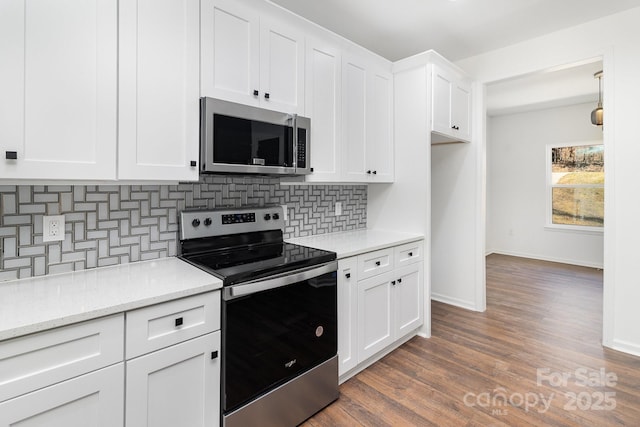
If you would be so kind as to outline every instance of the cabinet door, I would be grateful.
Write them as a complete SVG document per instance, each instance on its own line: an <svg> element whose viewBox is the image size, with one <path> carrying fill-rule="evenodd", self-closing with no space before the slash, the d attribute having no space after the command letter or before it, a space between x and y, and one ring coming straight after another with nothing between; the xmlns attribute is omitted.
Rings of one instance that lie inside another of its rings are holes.
<svg viewBox="0 0 640 427"><path fill-rule="evenodd" d="M356 366L358 362L357 339L358 288L357 281L357 258L353 257L339 260L338 265L338 293L337 297L338 305L338 349L339 363L338 374L342 375Z"/></svg>
<svg viewBox="0 0 640 427"><path fill-rule="evenodd" d="M120 5L120 84L118 166L119 179L171 180L193 181L198 179L199 139L199 0L121 0Z"/></svg>
<svg viewBox="0 0 640 427"><path fill-rule="evenodd" d="M396 328L395 338L398 339L419 327L423 324L423 264L420 262L394 271L395 276L394 295L395 314L396 318L395 322Z"/></svg>
<svg viewBox="0 0 640 427"><path fill-rule="evenodd" d="M306 177L306 181L341 181L341 141L340 137L341 123L341 56L339 50L316 40L307 39L306 50L305 80L306 84L305 97L306 103L305 114L312 119L311 136L311 165L314 172Z"/></svg>
<svg viewBox="0 0 640 427"><path fill-rule="evenodd" d="M366 117L367 91L367 72L364 64L356 58L343 57L342 77L343 121L343 134L342 139L344 154L343 179L349 182L367 182L366 165L367 154L366 149L367 127Z"/></svg>
<svg viewBox="0 0 640 427"><path fill-rule="evenodd" d="M395 275L393 271L358 282L358 363L362 362L383 349L394 341L395 320L393 298L393 286L391 282L395 279Z"/></svg>
<svg viewBox="0 0 640 427"><path fill-rule="evenodd" d="M220 391L220 372L218 352L220 351L220 332L215 332L137 358L127 362L126 404L126 425L139 427L146 426L162 427L187 426L194 427L215 426L219 425Z"/></svg>
<svg viewBox="0 0 640 427"><path fill-rule="evenodd" d="M260 101L263 107L270 109L291 113L304 114L304 36L295 30L262 18L260 25Z"/></svg>
<svg viewBox="0 0 640 427"><path fill-rule="evenodd" d="M457 81L452 88L452 126L455 126L454 135L459 139L465 141L471 141L471 88L469 84L463 81Z"/></svg>
<svg viewBox="0 0 640 427"><path fill-rule="evenodd" d="M369 75L367 109L367 139L366 143L367 163L367 170L372 169L370 177L371 182L393 182L394 174L394 157L392 128L393 114L393 82L391 73L383 70L372 69Z"/></svg>
<svg viewBox="0 0 640 427"><path fill-rule="evenodd" d="M0 178L33 179L114 179L116 175L117 49L117 0L68 0L64 2L53 2L45 0L1 0L0 6ZM15 151L16 160L7 159Z"/></svg>
<svg viewBox="0 0 640 427"><path fill-rule="evenodd" d="M202 47L201 70L201 95L255 106L259 104L260 94L259 67L260 55L259 47L260 39L259 17L256 12L245 7L234 0L202 0L201 23L201 39ZM254 90L259 94L254 96Z"/></svg>
<svg viewBox="0 0 640 427"><path fill-rule="evenodd" d="M0 427L16 426L27 427L84 427L88 426L111 427L123 425L124 401L124 371L123 362L115 365L53 385L25 395L0 403Z"/></svg>
<svg viewBox="0 0 640 427"><path fill-rule="evenodd" d="M447 135L451 135L451 93L453 82L453 77L434 64L432 71L432 131L438 132Z"/></svg>

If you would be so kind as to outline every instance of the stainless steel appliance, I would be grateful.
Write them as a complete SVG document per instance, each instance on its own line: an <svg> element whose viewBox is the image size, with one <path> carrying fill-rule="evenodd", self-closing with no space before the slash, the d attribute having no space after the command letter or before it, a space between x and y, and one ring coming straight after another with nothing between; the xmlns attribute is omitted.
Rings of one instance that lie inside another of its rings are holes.
<svg viewBox="0 0 640 427"><path fill-rule="evenodd" d="M311 173L310 160L310 119L293 114L288 114L206 97L201 99L201 162L202 172L255 174L278 175L302 175Z"/></svg>
<svg viewBox="0 0 640 427"><path fill-rule="evenodd" d="M270 207L181 212L179 257L223 280L221 376L222 425L229 427L278 427L295 426L338 398L337 323L337 265L335 253L283 242L284 221L282 207Z"/></svg>

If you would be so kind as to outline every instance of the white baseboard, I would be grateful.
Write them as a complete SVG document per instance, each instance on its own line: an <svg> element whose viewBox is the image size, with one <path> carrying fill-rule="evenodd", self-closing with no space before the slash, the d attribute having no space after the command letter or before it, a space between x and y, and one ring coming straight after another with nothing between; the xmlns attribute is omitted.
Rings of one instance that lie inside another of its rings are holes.
<svg viewBox="0 0 640 427"><path fill-rule="evenodd" d="M556 257L551 257L535 254L531 254L518 252L499 250L494 250L490 253L524 258L540 260L573 265L580 266L602 269L603 267L603 263L594 263L586 261L560 258Z"/></svg>
<svg viewBox="0 0 640 427"><path fill-rule="evenodd" d="M619 351L630 354L636 356L640 356L640 344L633 343L626 341L614 339L612 344L610 348Z"/></svg>
<svg viewBox="0 0 640 427"><path fill-rule="evenodd" d="M474 311L480 311L476 307L474 302L460 299L439 294L431 293L431 299L436 301L455 306L469 310Z"/></svg>

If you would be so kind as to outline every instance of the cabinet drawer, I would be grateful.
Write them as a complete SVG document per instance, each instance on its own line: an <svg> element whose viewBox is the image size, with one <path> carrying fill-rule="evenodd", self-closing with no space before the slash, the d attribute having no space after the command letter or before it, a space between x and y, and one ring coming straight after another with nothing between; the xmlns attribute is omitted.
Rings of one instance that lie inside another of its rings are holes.
<svg viewBox="0 0 640 427"><path fill-rule="evenodd" d="M126 314L126 360L220 329L220 290L208 293L185 298L156 305L132 311Z"/></svg>
<svg viewBox="0 0 640 427"><path fill-rule="evenodd" d="M423 248L424 248L423 241L418 241L405 244L394 248L395 255L395 259L394 264L396 268L415 263L424 259Z"/></svg>
<svg viewBox="0 0 640 427"><path fill-rule="evenodd" d="M358 256L358 280L362 280L389 271L393 269L393 248L386 249L367 253Z"/></svg>
<svg viewBox="0 0 640 427"><path fill-rule="evenodd" d="M123 314L112 316L13 339L0 343L0 401L6 400L104 367L122 361L124 352L124 342L123 337L124 327Z"/></svg>
<svg viewBox="0 0 640 427"><path fill-rule="evenodd" d="M116 427L123 426L124 410L123 390L124 386L124 362L68 380L7 401L0 404L0 426L35 426L58 427Z"/></svg>

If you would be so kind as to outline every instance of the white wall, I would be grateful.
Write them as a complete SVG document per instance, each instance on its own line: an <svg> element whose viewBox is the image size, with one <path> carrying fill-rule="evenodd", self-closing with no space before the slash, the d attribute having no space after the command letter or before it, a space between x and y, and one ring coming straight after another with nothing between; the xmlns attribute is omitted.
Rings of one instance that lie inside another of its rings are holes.
<svg viewBox="0 0 640 427"><path fill-rule="evenodd" d="M603 340L605 345L640 356L640 311L637 304L640 299L640 281L637 268L640 243L640 199L635 196L640 178L640 85L640 49L638 45L640 38L640 7L604 18L460 61L457 64L481 82L488 83L598 56L604 56L604 95L605 117L604 138L607 156L605 162L605 194L604 279L604 311Z"/></svg>
<svg viewBox="0 0 640 427"><path fill-rule="evenodd" d="M490 166L487 172L488 213L487 220L487 252L491 252L602 268L603 264L603 233L588 233L545 228L546 214L546 153L548 144L556 144L590 142L602 142L602 131L600 127L593 126L590 121L590 113L596 104L589 103L530 112L489 117L487 128L487 161Z"/></svg>
<svg viewBox="0 0 640 427"><path fill-rule="evenodd" d="M478 156L477 143L462 143L433 145L431 149L431 245L432 249L431 262L431 277L432 299L469 309L483 311L484 307L476 305L476 269L475 262L478 249L476 243L477 211L475 194L477 190L476 182L477 172L476 165Z"/></svg>

